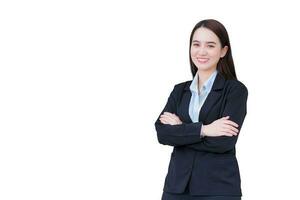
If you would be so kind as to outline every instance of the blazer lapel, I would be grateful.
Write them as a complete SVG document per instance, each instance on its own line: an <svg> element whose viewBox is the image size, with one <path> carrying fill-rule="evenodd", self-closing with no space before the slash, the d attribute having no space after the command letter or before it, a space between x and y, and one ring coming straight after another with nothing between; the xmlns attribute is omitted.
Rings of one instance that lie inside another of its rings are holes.
<svg viewBox="0 0 300 200"><path fill-rule="evenodd" d="M188 123L192 123L193 122L189 115L189 107L191 96L192 95L190 89L189 91L189 87L191 83L191 81L189 81L185 86L182 98L181 99L181 105L183 105L179 107L180 111L178 112L182 114L183 115L179 117L182 117L182 120Z"/></svg>
<svg viewBox="0 0 300 200"><path fill-rule="evenodd" d="M203 104L199 113L199 121L205 121L206 117L210 110L215 104L218 101L222 94L222 90L224 86L225 80L224 76L218 72L217 75L215 79L211 90ZM190 87L192 81L189 81L185 86L184 90L187 91L183 93L182 103L184 108L183 113L185 119L190 123L192 123L192 121L189 115L189 105L192 94L189 87Z"/></svg>

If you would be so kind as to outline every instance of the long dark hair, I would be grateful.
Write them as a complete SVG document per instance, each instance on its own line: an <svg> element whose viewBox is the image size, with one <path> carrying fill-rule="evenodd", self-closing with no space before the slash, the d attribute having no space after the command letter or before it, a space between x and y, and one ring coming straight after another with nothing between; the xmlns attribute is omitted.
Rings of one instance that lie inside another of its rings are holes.
<svg viewBox="0 0 300 200"><path fill-rule="evenodd" d="M219 61L217 64L217 69L225 78L226 79L237 79L234 66L229 38L228 34L223 24L222 24L216 20L212 19L206 19L197 23L193 29L190 36L189 53L190 66L193 77L196 75L198 69L193 62L191 58L191 46L194 33L198 28L203 27L208 29L215 33L218 37L220 41L222 48L225 46L229 46L226 54L222 59L221 57Z"/></svg>

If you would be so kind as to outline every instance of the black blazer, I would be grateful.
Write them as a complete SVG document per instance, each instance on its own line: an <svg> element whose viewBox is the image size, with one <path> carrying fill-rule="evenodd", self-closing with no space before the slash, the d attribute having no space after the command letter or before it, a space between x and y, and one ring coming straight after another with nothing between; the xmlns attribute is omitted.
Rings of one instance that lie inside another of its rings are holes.
<svg viewBox="0 0 300 200"><path fill-rule="evenodd" d="M163 190L167 192L176 193L180 193L184 192L185 188L190 180L190 193L193 195L233 195L242 196L240 175L237 160L235 154L235 147L247 110L246 108L248 93L246 86L241 82L237 80L227 80L218 72L213 84L212 88L205 101L199 113L199 122L193 123L189 115L189 105L192 93L189 88L192 81L183 82L175 85L169 97L166 105L160 115L165 111L175 113L181 120L184 124L178 125L162 124L158 117L155 123L155 127L159 143L165 145L169 145L174 147L172 152ZM237 123L239 132L237 136L200 137L201 125L207 125L220 118L227 116L230 115L229 119Z"/></svg>

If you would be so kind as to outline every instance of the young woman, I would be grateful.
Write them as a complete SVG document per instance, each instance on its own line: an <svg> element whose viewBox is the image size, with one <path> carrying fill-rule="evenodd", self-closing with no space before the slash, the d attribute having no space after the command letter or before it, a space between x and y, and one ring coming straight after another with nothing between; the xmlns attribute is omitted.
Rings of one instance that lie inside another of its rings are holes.
<svg viewBox="0 0 300 200"><path fill-rule="evenodd" d="M224 26L218 21L212 19L208 19L198 22L192 31L190 38L189 56L193 80L188 81L176 84L170 94L166 105L155 123L158 141L164 145L169 145L174 147L172 152L167 174L164 185L162 200L240 200L242 195L239 169L235 153L235 146L247 111L246 107L248 94L248 91L245 85L237 79L231 52L231 48L228 35Z"/></svg>

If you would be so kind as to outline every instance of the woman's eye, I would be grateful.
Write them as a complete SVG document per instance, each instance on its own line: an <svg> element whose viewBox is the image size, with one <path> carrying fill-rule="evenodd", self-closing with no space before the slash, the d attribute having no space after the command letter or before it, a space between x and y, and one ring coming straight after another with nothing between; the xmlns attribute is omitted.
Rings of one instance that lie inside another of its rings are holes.
<svg viewBox="0 0 300 200"><path fill-rule="evenodd" d="M213 48L215 46L211 45L208 45L209 48Z"/></svg>
<svg viewBox="0 0 300 200"><path fill-rule="evenodd" d="M199 46L199 44L193 44L193 46Z"/></svg>

